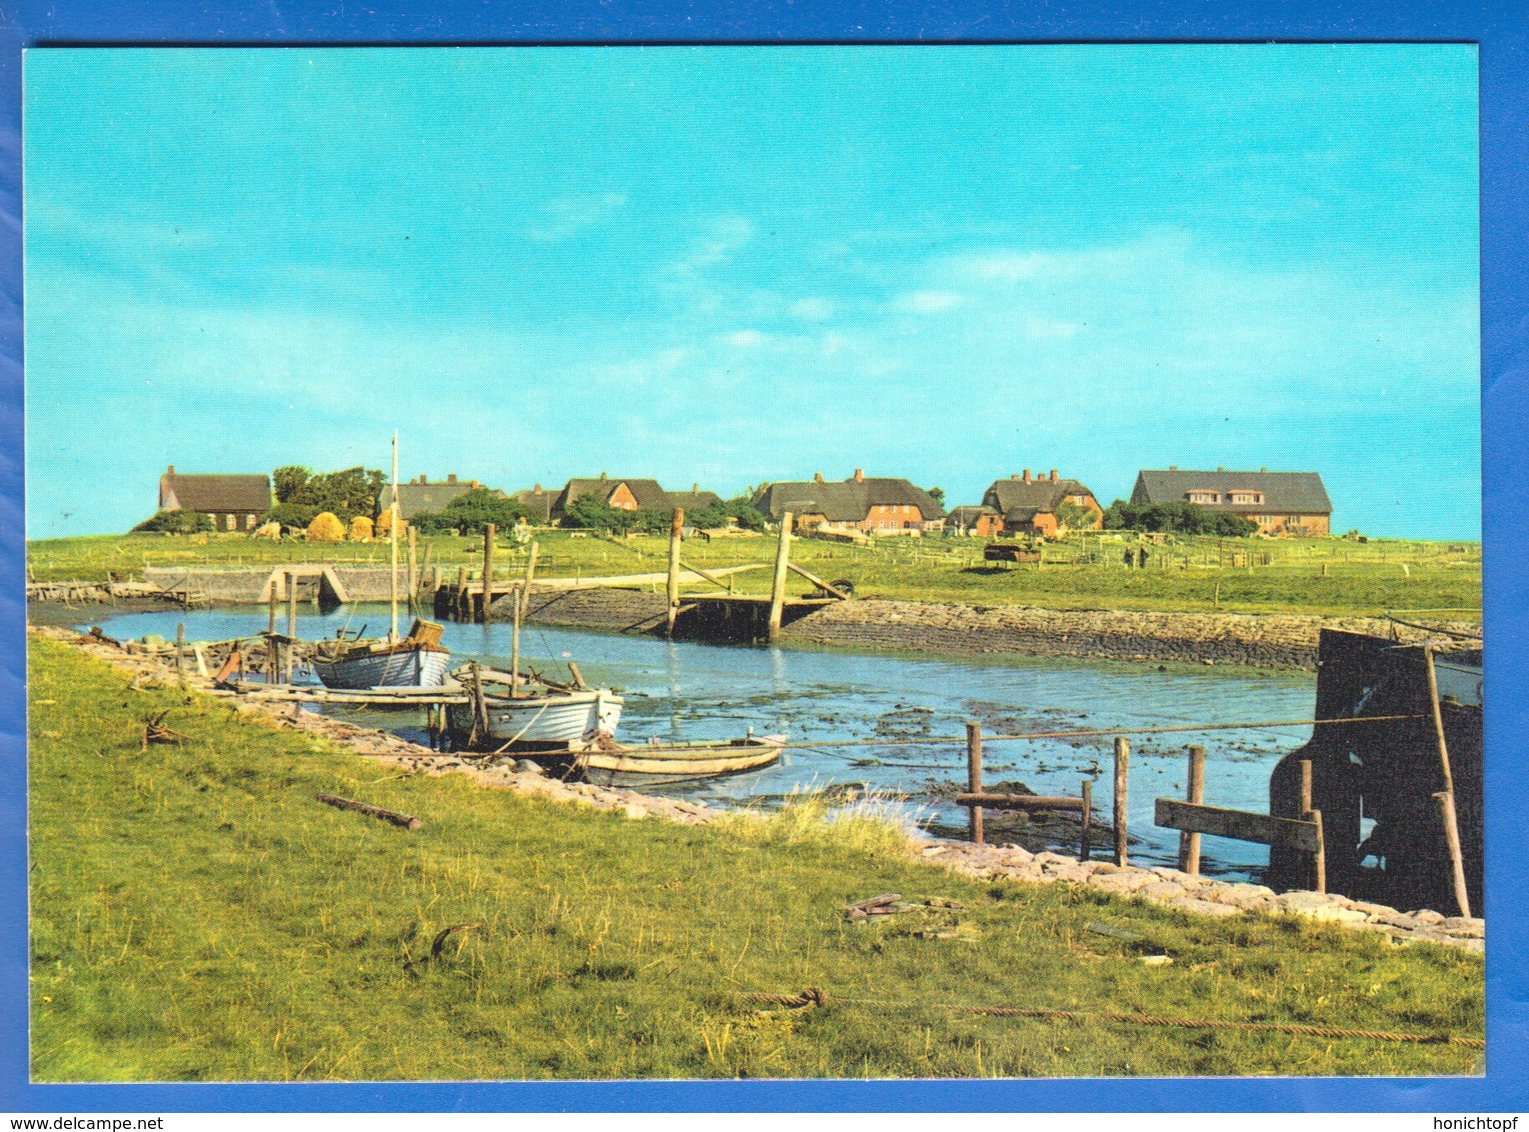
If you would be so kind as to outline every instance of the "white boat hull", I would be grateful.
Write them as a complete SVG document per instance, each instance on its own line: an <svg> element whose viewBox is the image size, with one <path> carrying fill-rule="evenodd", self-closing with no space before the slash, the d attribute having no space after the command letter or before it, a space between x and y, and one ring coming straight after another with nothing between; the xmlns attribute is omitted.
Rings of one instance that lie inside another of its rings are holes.
<svg viewBox="0 0 1529 1132"><path fill-rule="evenodd" d="M312 665L316 676L326 687L341 689L362 689L380 687L433 687L445 684L450 657L448 652L429 649L414 649L405 651L355 655L335 660L313 658Z"/></svg>
<svg viewBox="0 0 1529 1132"><path fill-rule="evenodd" d="M485 698L488 717L488 743L495 745L551 747L584 750L601 735L613 735L625 701L606 689L585 691L529 696L519 699L491 696ZM448 721L454 741L465 742L473 731L475 711L473 704L449 706Z"/></svg>

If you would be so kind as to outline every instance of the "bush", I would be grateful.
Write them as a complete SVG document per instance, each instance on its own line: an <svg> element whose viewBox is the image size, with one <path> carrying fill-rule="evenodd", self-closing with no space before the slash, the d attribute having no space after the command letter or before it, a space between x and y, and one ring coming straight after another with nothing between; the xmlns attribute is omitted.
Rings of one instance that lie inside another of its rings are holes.
<svg viewBox="0 0 1529 1132"><path fill-rule="evenodd" d="M1258 532L1257 524L1229 512L1211 510L1194 503L1148 504L1132 504L1117 499L1104 513L1104 528L1111 529L1236 537L1246 537Z"/></svg>
<svg viewBox="0 0 1529 1132"><path fill-rule="evenodd" d="M262 515L262 522L277 522L284 528L288 527L305 529L323 509L314 504L280 503Z"/></svg>
<svg viewBox="0 0 1529 1132"><path fill-rule="evenodd" d="M315 517L307 527L306 536L307 540L313 542L337 542L345 539L346 527L337 516L329 512L322 512Z"/></svg>
<svg viewBox="0 0 1529 1132"><path fill-rule="evenodd" d="M687 524L701 528L717 528L729 525L729 520L734 520L740 528L763 531L767 518L755 507L749 495L742 495L686 515Z"/></svg>
<svg viewBox="0 0 1529 1132"><path fill-rule="evenodd" d="M364 541L373 538L374 528L372 521L364 516L356 516L351 521L347 538L352 541Z"/></svg>
<svg viewBox="0 0 1529 1132"><path fill-rule="evenodd" d="M158 511L155 515L132 528L132 533L155 533L190 534L214 531L217 526L210 515L187 510L172 510L170 511Z"/></svg>
<svg viewBox="0 0 1529 1132"><path fill-rule="evenodd" d="M585 495L571 502L565 510L562 525L567 527L624 533L637 523L637 513L612 507L604 501L593 495Z"/></svg>

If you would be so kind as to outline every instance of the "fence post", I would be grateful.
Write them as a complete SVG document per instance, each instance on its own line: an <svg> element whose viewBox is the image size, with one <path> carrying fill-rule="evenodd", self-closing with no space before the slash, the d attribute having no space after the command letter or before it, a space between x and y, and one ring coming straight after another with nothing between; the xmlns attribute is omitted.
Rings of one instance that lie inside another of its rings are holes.
<svg viewBox="0 0 1529 1132"><path fill-rule="evenodd" d="M1128 823L1127 812L1128 792L1127 787L1129 756L1129 741L1120 735L1114 739L1114 808L1113 818L1116 865L1123 867L1128 864Z"/></svg>
<svg viewBox="0 0 1529 1132"><path fill-rule="evenodd" d="M493 561L494 541L496 534L496 524L485 524L484 533L482 596L482 623L487 624L490 619L490 609L493 599L493 583L494 565Z"/></svg>
<svg viewBox="0 0 1529 1132"><path fill-rule="evenodd" d="M185 679L182 654L185 642L185 627L183 622L177 624L175 666L178 683L181 687L185 687Z"/></svg>
<svg viewBox="0 0 1529 1132"><path fill-rule="evenodd" d="M1186 800L1192 804L1202 804L1203 797L1205 753L1203 747L1192 745L1187 748L1188 754L1188 769L1186 789ZM1179 869L1194 876L1200 872L1201 837L1199 833L1181 832Z"/></svg>
<svg viewBox="0 0 1529 1132"><path fill-rule="evenodd" d="M981 794L983 787L981 723L976 721L969 721L966 725L968 762L968 793ZM969 832L972 841L977 844L984 844L983 811L982 806L970 806L969 811Z"/></svg>
<svg viewBox="0 0 1529 1132"><path fill-rule="evenodd" d="M679 585L680 555L683 532L684 512L682 508L675 508L672 514L670 534L666 592L667 618L667 636L673 638L679 603Z"/></svg>
<svg viewBox="0 0 1529 1132"><path fill-rule="evenodd" d="M1323 894L1326 890L1325 843L1321 812L1313 808L1313 774L1312 763L1309 759L1300 761L1300 802L1303 820L1316 823L1316 850L1311 854L1312 890Z"/></svg>
<svg viewBox="0 0 1529 1132"><path fill-rule="evenodd" d="M1452 877L1456 901L1460 915L1467 917L1471 915L1469 899L1464 879L1462 853L1455 805L1452 791L1441 791L1432 795L1438 809L1452 866Z"/></svg>

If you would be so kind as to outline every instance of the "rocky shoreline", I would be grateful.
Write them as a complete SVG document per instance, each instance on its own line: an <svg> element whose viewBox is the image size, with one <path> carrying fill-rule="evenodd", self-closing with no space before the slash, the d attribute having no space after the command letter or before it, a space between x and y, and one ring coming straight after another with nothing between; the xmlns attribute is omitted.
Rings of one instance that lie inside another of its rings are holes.
<svg viewBox="0 0 1529 1132"><path fill-rule="evenodd" d="M1421 940L1483 953L1485 925L1479 918L1448 917L1427 909L1406 912L1337 895L1302 892L1276 893L1264 886L1226 882L1164 868L1121 867L1109 862L1078 860L1051 852L1031 853L1016 845L988 846L943 839L917 845L924 859L970 876L1007 879L1026 884L1069 884L1151 902L1191 915L1222 917L1249 915L1293 915L1353 929L1384 933L1402 944ZM284 705L247 701L213 688L209 680L187 676L187 686L225 698L242 715L257 718L268 725L294 728L324 737L406 774L465 774L480 785L622 813L626 818L667 820L694 825L714 820L723 811L697 803L645 795L637 791L550 780L527 762L511 758L473 759L438 753L388 733ZM157 658L126 652L59 627L35 626L30 632L77 648L135 676L165 682L176 679L171 667Z"/></svg>
<svg viewBox="0 0 1529 1132"><path fill-rule="evenodd" d="M962 656L1048 656L1164 663L1228 664L1269 668L1315 670L1320 632L1323 628L1396 637L1401 641L1450 640L1380 618L1328 618L1305 615L1063 610L863 599L826 605L785 626L781 642L863 650L891 650ZM617 631L649 631L662 624L666 602L662 595L626 590L587 590L533 596L529 619L546 624ZM1444 626L1460 633L1479 632L1479 626L1463 623Z"/></svg>

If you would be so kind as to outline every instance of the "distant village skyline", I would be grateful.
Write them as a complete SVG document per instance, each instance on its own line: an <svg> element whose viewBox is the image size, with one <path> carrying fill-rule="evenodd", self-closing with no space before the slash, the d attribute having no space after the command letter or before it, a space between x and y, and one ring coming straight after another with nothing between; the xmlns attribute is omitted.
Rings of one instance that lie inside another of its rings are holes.
<svg viewBox="0 0 1529 1132"><path fill-rule="evenodd" d="M142 519L166 464L205 473L387 466L390 433L401 429L401 479L454 472L512 491L605 471L733 496L762 482L869 474L944 488L946 507L976 504L993 479L1031 467L1082 480L1106 507L1146 468L1318 471L1334 501L1334 531L1438 539L1480 538L1476 59L1470 45L185 51L35 50L26 56L28 536L121 532Z"/></svg>

